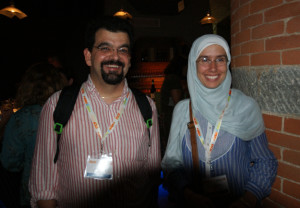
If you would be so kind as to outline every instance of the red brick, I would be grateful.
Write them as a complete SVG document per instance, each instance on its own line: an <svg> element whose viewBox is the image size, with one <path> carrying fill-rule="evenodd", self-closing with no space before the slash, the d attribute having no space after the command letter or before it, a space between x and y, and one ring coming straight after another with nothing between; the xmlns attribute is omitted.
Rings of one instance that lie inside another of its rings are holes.
<svg viewBox="0 0 300 208"><path fill-rule="evenodd" d="M253 26L257 26L261 24L262 24L263 20L263 18L262 14L254 14L256 15L251 15L247 17L241 21L241 26L242 30L246 29Z"/></svg>
<svg viewBox="0 0 300 208"><path fill-rule="evenodd" d="M300 185L287 180L284 180L283 183L283 192L287 194L296 198L300 199Z"/></svg>
<svg viewBox="0 0 300 208"><path fill-rule="evenodd" d="M278 52L269 52L271 53L267 53L255 54L251 55L251 66L255 66L270 65L279 65L280 63L280 53Z"/></svg>
<svg viewBox="0 0 300 208"><path fill-rule="evenodd" d="M293 180L297 182L300 182L300 168L278 161L278 166L277 175L282 177L285 178Z"/></svg>
<svg viewBox="0 0 300 208"><path fill-rule="evenodd" d="M273 189L271 195L269 197L271 200L283 206L283 207L290 208L295 208L300 207L300 201L292 197L290 197L287 195L280 193L280 192Z"/></svg>
<svg viewBox="0 0 300 208"><path fill-rule="evenodd" d="M284 161L300 166L300 151L286 150L284 150L283 153L283 161Z"/></svg>
<svg viewBox="0 0 300 208"><path fill-rule="evenodd" d="M266 130L266 133L269 143L292 149L293 150L300 151L300 137L299 137L288 135L281 133L273 132L275 131Z"/></svg>
<svg viewBox="0 0 300 208"><path fill-rule="evenodd" d="M284 124L284 131L287 132L295 134L300 135L300 119L286 118L285 117Z"/></svg>
<svg viewBox="0 0 300 208"><path fill-rule="evenodd" d="M282 3L282 0L256 0L252 1L252 2L250 6L250 12L251 14L266 9L276 6Z"/></svg>
<svg viewBox="0 0 300 208"><path fill-rule="evenodd" d="M269 10L265 12L264 17L265 17L265 21L268 22L272 21L279 20L290 17L298 16L300 12L300 1L295 1L297 2L286 3L282 5ZM273 0L268 0L271 1Z"/></svg>
<svg viewBox="0 0 300 208"><path fill-rule="evenodd" d="M250 40L250 30L248 29L243 31L242 31L236 34L235 39L235 44L239 44Z"/></svg>
<svg viewBox="0 0 300 208"><path fill-rule="evenodd" d="M240 20L248 16L249 16L249 4L245 4L247 5L241 6L234 12L231 12L231 17L233 21L234 22L238 20Z"/></svg>
<svg viewBox="0 0 300 208"><path fill-rule="evenodd" d="M240 21L237 21L231 24L231 35L235 34L239 32L240 32L241 28L240 27Z"/></svg>
<svg viewBox="0 0 300 208"><path fill-rule="evenodd" d="M298 50L283 51L282 54L282 64L285 65L296 65L300 64L300 58L299 60L300 54L300 49L296 49Z"/></svg>
<svg viewBox="0 0 300 208"><path fill-rule="evenodd" d="M251 41L247 42L241 46L241 54L253 53L262 52L264 51L264 41L262 40L254 40L256 41Z"/></svg>
<svg viewBox="0 0 300 208"><path fill-rule="evenodd" d="M261 38L270 37L276 35L283 34L284 32L284 22L282 21L278 21L273 23L268 24L264 24L257 27L253 28L252 33L252 37L253 39L257 39Z"/></svg>
<svg viewBox="0 0 300 208"><path fill-rule="evenodd" d="M231 55L232 57L239 56L241 53L241 47L239 46L235 46L233 47L232 47L231 51Z"/></svg>
<svg viewBox="0 0 300 208"><path fill-rule="evenodd" d="M290 19L287 23L287 27L286 31L287 33L291 33L300 32L300 16L296 16L298 17L294 17Z"/></svg>
<svg viewBox="0 0 300 208"><path fill-rule="evenodd" d="M241 6L245 4L248 4L249 2L249 0L240 0L240 4Z"/></svg>
<svg viewBox="0 0 300 208"><path fill-rule="evenodd" d="M299 48L300 46L300 35L292 35L290 36L285 36L270 38L272 39L267 39L265 43L266 45L266 50L285 50L291 48Z"/></svg>
<svg viewBox="0 0 300 208"><path fill-rule="evenodd" d="M281 149L280 148L275 146L271 144L270 143L269 141L269 147L270 149L273 153L275 157L279 160L281 159Z"/></svg>
<svg viewBox="0 0 300 208"><path fill-rule="evenodd" d="M263 114L263 117L266 128L272 129L274 130L281 131L282 127L282 119L283 121L282 117L277 116L273 115Z"/></svg>
<svg viewBox="0 0 300 208"><path fill-rule="evenodd" d="M265 208L281 208L281 206L277 204L268 197L269 198L264 199L262 202L262 207Z"/></svg>
<svg viewBox="0 0 300 208"><path fill-rule="evenodd" d="M235 65L233 66L237 67L244 66L249 66L250 62L249 61L249 56L238 56L240 57L236 57L235 60Z"/></svg>
<svg viewBox="0 0 300 208"><path fill-rule="evenodd" d="M238 8L240 4L239 5L240 1L241 0L232 0L230 1L231 7L231 12L233 12Z"/></svg>
<svg viewBox="0 0 300 208"><path fill-rule="evenodd" d="M281 191L282 188L281 187L282 179L279 177L277 175L274 183L272 186L272 188L277 190L280 191Z"/></svg>

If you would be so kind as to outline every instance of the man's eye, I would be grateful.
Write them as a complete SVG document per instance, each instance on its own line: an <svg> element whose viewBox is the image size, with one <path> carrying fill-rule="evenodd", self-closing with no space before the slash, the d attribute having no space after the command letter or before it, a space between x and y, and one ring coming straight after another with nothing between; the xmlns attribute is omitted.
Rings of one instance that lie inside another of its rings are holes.
<svg viewBox="0 0 300 208"><path fill-rule="evenodd" d="M103 52L107 52L111 50L110 49L109 47L99 47L98 49Z"/></svg>
<svg viewBox="0 0 300 208"><path fill-rule="evenodd" d="M118 51L123 54L128 54L129 52L128 48L120 48Z"/></svg>

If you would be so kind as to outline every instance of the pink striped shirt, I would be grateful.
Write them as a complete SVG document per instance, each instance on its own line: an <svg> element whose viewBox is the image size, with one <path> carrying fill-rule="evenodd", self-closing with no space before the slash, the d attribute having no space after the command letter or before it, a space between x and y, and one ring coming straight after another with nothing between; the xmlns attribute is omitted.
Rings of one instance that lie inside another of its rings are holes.
<svg viewBox="0 0 300 208"><path fill-rule="evenodd" d="M86 167L87 156L100 151L100 140L96 133L80 94L77 99L73 112L68 123L64 129L60 141L60 150L58 160L55 165L53 161L56 150L56 134L54 130L53 112L60 93L59 92L51 96L43 108L40 119L36 145L32 166L29 187L32 197L32 205L36 206L36 200L45 200L56 199L59 207L151 207L156 197L152 194L154 189L157 189L161 157L160 152L159 132L156 107L153 101L149 98L153 113L153 125L150 129L151 140L151 145L149 148L149 136L147 128L134 97L133 93L130 93L128 102L124 112L114 130L109 134L104 142L103 147L105 152L112 152L113 156L113 180L99 180L88 178L84 178L84 171ZM126 80L122 96L111 104L106 104L101 98L90 77L84 84L88 96L91 102L92 109L97 117L102 134L104 134L111 123L129 89Z"/></svg>

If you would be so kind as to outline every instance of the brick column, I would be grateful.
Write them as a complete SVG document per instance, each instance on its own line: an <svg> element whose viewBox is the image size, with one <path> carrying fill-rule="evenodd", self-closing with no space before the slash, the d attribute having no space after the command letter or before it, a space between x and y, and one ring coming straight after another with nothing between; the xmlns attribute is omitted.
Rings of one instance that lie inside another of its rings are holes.
<svg viewBox="0 0 300 208"><path fill-rule="evenodd" d="M277 177L270 196L264 202L264 207L300 207L300 0L231 0L231 42L233 86L241 90L246 94L257 100L262 110L270 147L274 153L278 160L279 165Z"/></svg>

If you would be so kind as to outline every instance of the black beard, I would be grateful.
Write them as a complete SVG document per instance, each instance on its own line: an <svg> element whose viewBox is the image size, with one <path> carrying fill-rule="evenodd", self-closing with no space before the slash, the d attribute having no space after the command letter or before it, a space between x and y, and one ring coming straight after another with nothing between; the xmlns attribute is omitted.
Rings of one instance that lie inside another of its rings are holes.
<svg viewBox="0 0 300 208"><path fill-rule="evenodd" d="M106 61L101 63L101 72L103 80L108 84L115 85L121 83L124 77L124 63L123 63L119 61ZM106 64L115 65L121 66L122 68L122 69L120 73L113 71L115 72L110 72L106 73L103 68L104 64L105 66Z"/></svg>

